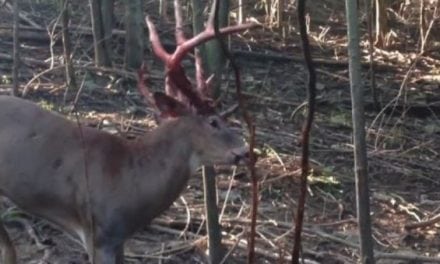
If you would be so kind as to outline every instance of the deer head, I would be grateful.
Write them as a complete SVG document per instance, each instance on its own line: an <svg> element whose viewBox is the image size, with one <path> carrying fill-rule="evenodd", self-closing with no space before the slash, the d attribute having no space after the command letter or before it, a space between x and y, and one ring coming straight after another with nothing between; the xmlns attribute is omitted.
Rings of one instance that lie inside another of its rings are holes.
<svg viewBox="0 0 440 264"><path fill-rule="evenodd" d="M196 47L205 42L215 38L214 23L214 10L217 0L214 1L207 25L204 31L188 39L185 35L183 30L182 9L179 0L174 0L175 12L175 35L177 47L173 53L169 53L164 49L155 26L151 19L147 16L146 21L149 31L149 36L154 54L164 63L166 72L165 81L165 92L157 92L151 93L143 81L145 69L144 64L138 72L138 88L150 104L154 105L158 112L157 119L159 123L170 118L175 118L192 116L202 123L204 133L198 136L200 144L205 144L202 142L210 142L214 144L219 154L235 145L239 145L236 138L231 135L231 130L226 124L221 115L216 114L214 101L211 97L210 78L206 79L203 70L201 57ZM189 52L194 50L196 75L195 76L196 84L194 88L181 63L183 59ZM239 161L246 153L245 148L235 149L232 156L222 160L214 155L205 155L205 159L200 160L203 164L221 161L220 163L231 162L230 157L234 157L234 161ZM243 31L258 25L255 23L244 24L226 27L219 30L221 35L225 35ZM199 153L206 153L207 146L200 146ZM204 136L212 138L209 140L203 140ZM198 130L193 132L197 134Z"/></svg>

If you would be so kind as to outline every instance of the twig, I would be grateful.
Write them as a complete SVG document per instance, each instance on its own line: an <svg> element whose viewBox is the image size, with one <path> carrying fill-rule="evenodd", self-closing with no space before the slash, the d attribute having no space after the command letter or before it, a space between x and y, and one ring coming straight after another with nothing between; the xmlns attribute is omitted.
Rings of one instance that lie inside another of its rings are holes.
<svg viewBox="0 0 440 264"><path fill-rule="evenodd" d="M185 207L187 217L186 218L187 221L185 226L184 228L179 235L179 238L185 236L186 238L186 232L188 231L191 219L191 214L190 210L188 206L188 204L183 196L180 196L180 200L181 200Z"/></svg>
<svg viewBox="0 0 440 264"><path fill-rule="evenodd" d="M219 217L219 221L220 223L222 219L227 206L228 201L230 193L232 188L232 184L233 184L236 173L236 167L234 167L233 172L231 176L230 182L227 190L226 194L221 211Z"/></svg>
<svg viewBox="0 0 440 264"><path fill-rule="evenodd" d="M51 68L49 68L37 74L27 82L23 89L22 93L22 97L24 97L27 95L29 87L33 82L42 76L53 71L59 70L63 68L65 66L61 65L58 65L58 66Z"/></svg>
<svg viewBox="0 0 440 264"><path fill-rule="evenodd" d="M148 228L154 230L164 233L166 233L177 236L180 236L181 232L182 231L171 228L166 227L162 225L155 224L151 224ZM189 231L187 231L187 237L191 239L199 239L204 237ZM160 223L160 221L156 220L155 219L154 223ZM163 224L162 222L161 224Z"/></svg>
<svg viewBox="0 0 440 264"><path fill-rule="evenodd" d="M352 242L344 238L342 238L332 235L321 230L314 228L316 229L308 230L311 232L323 238L348 246L352 248L359 248L359 244Z"/></svg>
<svg viewBox="0 0 440 264"><path fill-rule="evenodd" d="M235 236L236 237L238 238L234 244L231 248L225 255L219 264L223 264L226 263L226 262L230 255L234 252L241 240L240 238L242 237L243 233L243 232Z"/></svg>
<svg viewBox="0 0 440 264"><path fill-rule="evenodd" d="M196 240L191 243L188 243L188 241L182 241L171 243L167 246L172 248L164 250L163 245L161 245L159 249L155 249L150 252L152 253L140 254L124 254L125 257L132 258L136 258L143 259L147 258L152 259L150 258L157 259L167 259L167 257L162 256L164 255L168 255L186 252L194 248L199 242L199 240L203 239L205 238L201 238L201 239Z"/></svg>
<svg viewBox="0 0 440 264"><path fill-rule="evenodd" d="M425 221L417 222L418 223L413 223L405 225L405 229L410 230L410 229L421 228L427 227L435 224L439 222L440 222L440 214L438 214L433 217Z"/></svg>
<svg viewBox="0 0 440 264"><path fill-rule="evenodd" d="M295 221L294 244L292 252L292 264L299 264L299 257L301 246L301 234L303 226L305 201L307 193L307 185L309 170L309 140L310 132L313 121L315 109L316 85L316 76L315 69L311 54L307 31L307 27L305 17L306 0L299 0L297 8L298 20L303 50L304 58L308 71L308 87L307 91L308 107L307 117L304 121L302 132L302 138L301 142L302 146L301 171L300 193L299 195Z"/></svg>
<svg viewBox="0 0 440 264"><path fill-rule="evenodd" d="M295 117L298 112L302 109L308 105L308 102L303 102L303 103L296 107L292 112L289 119L292 120L294 120Z"/></svg>

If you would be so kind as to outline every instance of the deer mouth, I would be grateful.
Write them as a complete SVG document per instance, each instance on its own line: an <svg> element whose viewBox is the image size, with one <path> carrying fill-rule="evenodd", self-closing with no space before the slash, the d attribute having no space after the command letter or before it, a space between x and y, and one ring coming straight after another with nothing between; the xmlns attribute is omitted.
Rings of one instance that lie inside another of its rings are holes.
<svg viewBox="0 0 440 264"><path fill-rule="evenodd" d="M250 160L249 150L248 147L241 147L243 148L236 149L232 151L233 159L232 164L237 165L245 165L249 164Z"/></svg>

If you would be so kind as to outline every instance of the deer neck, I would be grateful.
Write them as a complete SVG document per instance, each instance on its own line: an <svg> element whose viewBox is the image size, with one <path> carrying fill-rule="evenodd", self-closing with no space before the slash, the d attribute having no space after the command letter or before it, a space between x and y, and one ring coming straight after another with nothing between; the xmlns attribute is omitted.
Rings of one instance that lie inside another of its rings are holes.
<svg viewBox="0 0 440 264"><path fill-rule="evenodd" d="M145 152L143 156L150 160L153 164L164 165L164 163L169 166L159 168L159 171L170 169L170 173L173 169L177 169L185 171L189 170L189 174L192 174L196 172L197 168L201 166L199 157L194 145L194 141L192 137L191 125L183 118L181 119L170 121L159 127L150 134L142 138L142 148Z"/></svg>
<svg viewBox="0 0 440 264"><path fill-rule="evenodd" d="M147 218L154 218L170 206L179 196L182 191L187 185L190 175L194 173L201 164L196 152L194 150L193 144L189 127L183 121L177 120L164 124L142 139L143 151L138 163L137 177L141 177L143 184L139 184L139 193L142 201L138 201L144 205L139 209L144 211ZM151 203L145 201L153 201Z"/></svg>

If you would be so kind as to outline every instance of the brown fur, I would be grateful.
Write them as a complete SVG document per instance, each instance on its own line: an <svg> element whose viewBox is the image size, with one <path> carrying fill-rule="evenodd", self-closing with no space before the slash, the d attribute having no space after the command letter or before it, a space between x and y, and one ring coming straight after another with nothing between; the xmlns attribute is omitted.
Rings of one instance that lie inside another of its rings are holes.
<svg viewBox="0 0 440 264"><path fill-rule="evenodd" d="M241 138L236 135L219 120L219 127L214 128L210 125L211 117L203 117L186 115L164 122L156 129L140 139L131 141L92 128L80 126L75 122L71 122L59 115L46 111L29 101L0 95L0 194L8 197L20 207L28 212L46 219L60 227L72 236L79 236L88 252L93 263L122 263L124 241L140 228L169 207L185 187L189 177L197 165L211 165L217 163L231 163L239 156L244 155L246 149ZM0 223L0 245L3 253L1 263L15 264L15 252L3 226ZM162 109L170 109L173 105L168 105ZM180 113L175 109L171 109L175 113Z"/></svg>

